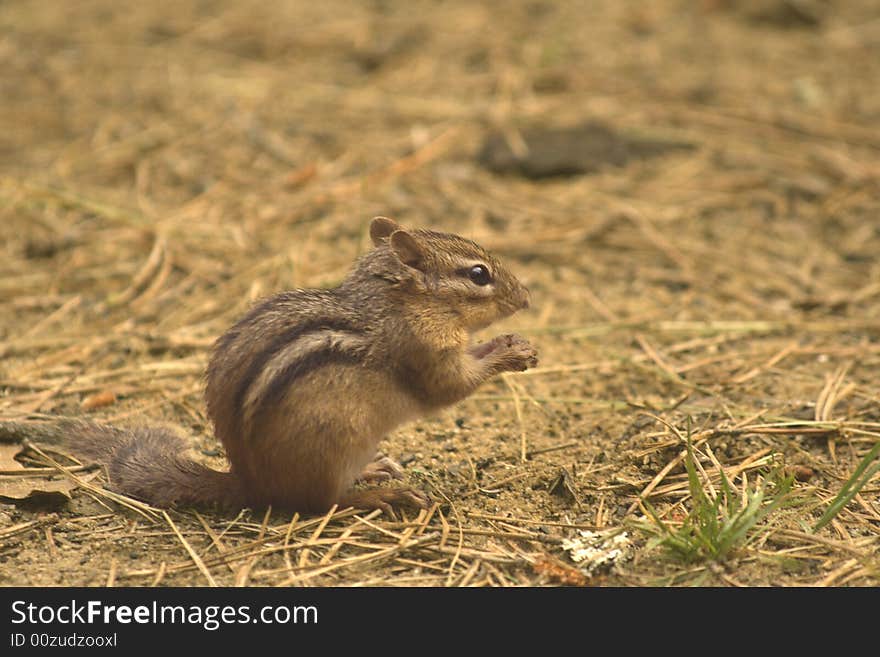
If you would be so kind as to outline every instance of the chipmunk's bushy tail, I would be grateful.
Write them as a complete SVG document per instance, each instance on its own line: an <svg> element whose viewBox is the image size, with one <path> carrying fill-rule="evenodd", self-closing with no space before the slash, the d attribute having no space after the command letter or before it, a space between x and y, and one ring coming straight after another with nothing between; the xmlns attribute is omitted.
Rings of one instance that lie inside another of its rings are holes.
<svg viewBox="0 0 880 657"><path fill-rule="evenodd" d="M109 487L113 490L159 507L182 506L216 506L227 507L244 506L244 497L237 477L231 473L214 470L187 457L183 453L187 448L185 441L171 430L158 427L119 428L78 419L68 419L57 422L46 423L0 422L0 442L26 439L38 443L47 443L61 446L77 458L105 465L109 478Z"/></svg>

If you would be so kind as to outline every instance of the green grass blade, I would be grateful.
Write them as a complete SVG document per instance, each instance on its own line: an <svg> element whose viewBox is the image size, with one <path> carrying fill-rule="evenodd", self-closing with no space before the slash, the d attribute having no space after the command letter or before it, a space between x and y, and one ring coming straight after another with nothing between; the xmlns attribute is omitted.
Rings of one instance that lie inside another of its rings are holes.
<svg viewBox="0 0 880 657"><path fill-rule="evenodd" d="M840 491L820 519L812 528L817 531L829 523L842 510L873 476L880 468L880 462L869 469L870 464L880 455L880 442L878 442L861 461L856 469L843 485Z"/></svg>

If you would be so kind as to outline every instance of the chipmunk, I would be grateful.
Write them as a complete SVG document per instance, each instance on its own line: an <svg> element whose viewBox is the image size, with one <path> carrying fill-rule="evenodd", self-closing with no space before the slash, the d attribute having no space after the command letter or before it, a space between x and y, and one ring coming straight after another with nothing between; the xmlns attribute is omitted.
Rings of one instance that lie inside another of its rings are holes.
<svg viewBox="0 0 880 657"><path fill-rule="evenodd" d="M123 429L83 420L67 420L57 424L0 423L0 433L65 443L76 456L106 465L111 488L158 506L274 507L303 512L323 512L334 506L389 511L396 505L428 506L427 495L408 487L357 488L354 483L402 478L402 467L376 451L380 438L399 425L464 399L489 378L504 371L520 371L537 365L537 351L520 335L502 335L482 344L470 345L470 334L529 306L529 291L494 257L477 244L460 236L422 229L406 230L390 219L377 216L369 227L374 248L360 257L340 285L332 290L302 289L279 293L258 303L216 341L206 374L207 411L230 462L229 472L216 471L185 456L186 442L171 430L151 427Z"/></svg>

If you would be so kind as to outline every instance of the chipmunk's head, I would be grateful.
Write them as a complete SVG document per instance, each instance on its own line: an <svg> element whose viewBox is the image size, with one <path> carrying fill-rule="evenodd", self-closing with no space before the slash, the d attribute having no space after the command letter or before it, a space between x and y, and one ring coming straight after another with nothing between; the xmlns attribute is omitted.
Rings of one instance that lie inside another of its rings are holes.
<svg viewBox="0 0 880 657"><path fill-rule="evenodd" d="M389 249L400 269L398 273L401 285L425 298L433 307L438 305L456 315L462 327L469 330L477 330L529 306L529 292L499 260L477 244L461 236L421 229L406 230L387 217L375 217L370 226L370 236L377 247Z"/></svg>

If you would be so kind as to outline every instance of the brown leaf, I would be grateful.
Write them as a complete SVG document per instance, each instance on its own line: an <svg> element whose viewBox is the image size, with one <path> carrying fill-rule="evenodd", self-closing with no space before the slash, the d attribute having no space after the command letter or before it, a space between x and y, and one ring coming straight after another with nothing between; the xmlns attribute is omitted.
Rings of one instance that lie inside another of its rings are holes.
<svg viewBox="0 0 880 657"><path fill-rule="evenodd" d="M111 390L105 390L88 396L81 402L81 408L86 411L88 411L114 404L118 400L115 392Z"/></svg>
<svg viewBox="0 0 880 657"><path fill-rule="evenodd" d="M815 471L808 466L800 465L792 465L786 471L793 476L797 481L804 482L808 481L815 475Z"/></svg>
<svg viewBox="0 0 880 657"><path fill-rule="evenodd" d="M548 554L543 554L536 559L532 565L534 571L538 574L546 576L553 582L571 586L588 586L589 580L581 571L566 564L554 557Z"/></svg>
<svg viewBox="0 0 880 657"><path fill-rule="evenodd" d="M309 163L293 171L284 178L284 185L290 189L295 189L301 187L313 179L317 174L317 167L315 163Z"/></svg>
<svg viewBox="0 0 880 657"><path fill-rule="evenodd" d="M10 443L0 443L0 474L4 474L8 471L16 471L22 469L22 465L14 459L14 456L22 451L20 444Z"/></svg>
<svg viewBox="0 0 880 657"><path fill-rule="evenodd" d="M62 475L30 474L14 457L23 451L19 444L0 444L0 501L7 503L30 505L45 507L57 507L65 504L71 499L70 491L76 484L68 478Z"/></svg>

